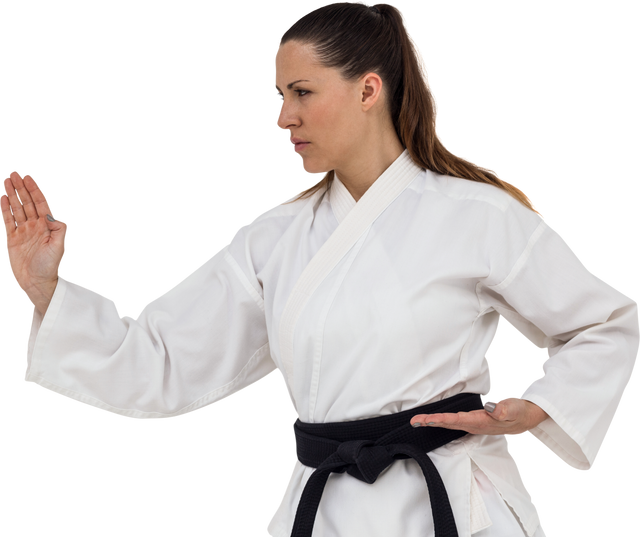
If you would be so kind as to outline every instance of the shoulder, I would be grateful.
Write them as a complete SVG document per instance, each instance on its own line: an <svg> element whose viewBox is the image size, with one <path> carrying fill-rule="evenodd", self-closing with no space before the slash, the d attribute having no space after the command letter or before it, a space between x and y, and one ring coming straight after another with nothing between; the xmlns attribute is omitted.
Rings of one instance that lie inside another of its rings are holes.
<svg viewBox="0 0 640 537"><path fill-rule="evenodd" d="M256 217L251 223L243 227L244 230L261 231L266 231L270 233L284 232L302 213L313 212L324 197L325 189L321 189L313 194L313 195L303 199L297 199L297 195L270 209Z"/></svg>
<svg viewBox="0 0 640 537"><path fill-rule="evenodd" d="M287 234L290 229L297 227L296 223L308 216L312 217L317 207L324 198L325 190L321 189L310 197L296 200L296 196L268 210L257 217L249 224L241 228L236 234L228 247L229 253L243 266L250 267L253 272L257 273L263 268L274 252L278 244Z"/></svg>
<svg viewBox="0 0 640 537"><path fill-rule="evenodd" d="M518 202L508 193L502 189L493 185L474 181L458 177L444 175L425 169L412 184L411 188L415 191L425 195L438 197L452 205L475 206L489 210L494 209L503 212L507 211L513 201Z"/></svg>
<svg viewBox="0 0 640 537"><path fill-rule="evenodd" d="M502 261L496 265L508 264L513 262L548 228L541 216L526 206L506 191L494 185L439 174L426 170L415 179L410 188L420 196L420 209L431 216L434 229L447 231L472 249L484 252L485 257L495 263L497 259Z"/></svg>
<svg viewBox="0 0 640 537"><path fill-rule="evenodd" d="M409 187L420 196L425 205L441 214L445 214L459 221L467 220L477 225L482 224L502 226L508 226L518 222L525 228L537 227L541 220L540 215L526 206L502 188L486 183L478 182L458 177L449 176L436 173L429 170L424 170Z"/></svg>

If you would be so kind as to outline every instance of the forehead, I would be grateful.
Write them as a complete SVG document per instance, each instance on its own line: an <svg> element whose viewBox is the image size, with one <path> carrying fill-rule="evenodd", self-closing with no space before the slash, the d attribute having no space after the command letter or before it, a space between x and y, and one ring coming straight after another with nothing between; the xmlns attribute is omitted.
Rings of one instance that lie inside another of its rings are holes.
<svg viewBox="0 0 640 537"><path fill-rule="evenodd" d="M339 69L331 67L325 67L319 64L316 56L311 45L298 43L294 41L287 41L284 45L280 45L273 54L273 85L284 91L297 80L305 80L317 86L330 86L338 92L349 88L351 84L341 78Z"/></svg>
<svg viewBox="0 0 640 537"><path fill-rule="evenodd" d="M318 65L310 45L301 44L294 41L290 41L279 46L273 54L273 81L276 85L276 77L283 77L310 78L312 75L317 77L319 72L326 70ZM281 80L282 83L287 84L295 79L290 80Z"/></svg>

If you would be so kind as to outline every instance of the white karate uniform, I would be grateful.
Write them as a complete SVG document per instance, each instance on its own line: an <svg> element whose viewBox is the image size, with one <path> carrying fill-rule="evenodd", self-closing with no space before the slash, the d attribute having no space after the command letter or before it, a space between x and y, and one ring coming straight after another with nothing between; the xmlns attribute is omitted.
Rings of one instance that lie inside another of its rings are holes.
<svg viewBox="0 0 640 537"><path fill-rule="evenodd" d="M501 314L535 344L550 349L544 377L534 382L522 397L539 405L551 416L531 432L570 465L587 469L593 462L630 375L638 348L637 304L588 272L558 235L538 215L498 188L417 168L405 151L373 184L357 203L337 176L328 190L322 189L307 199L277 206L238 231L231 243L177 286L145 308L137 320L119 316L112 301L60 278L45 318L35 311L29 344L27 380L102 409L137 418L171 417L201 408L251 384L277 368L281 371L300 419L308 423L354 420L399 412L465 392L487 394L490 375L485 357ZM543 537L535 508L522 483L503 436L468 435L430 453L448 491L460 537ZM395 461L371 486L345 473L330 475L313 528L315 537L425 537L434 534L427 487L419 465L409 459ZM313 470L296 461L290 483L268 530L275 537L289 537L301 491Z"/></svg>

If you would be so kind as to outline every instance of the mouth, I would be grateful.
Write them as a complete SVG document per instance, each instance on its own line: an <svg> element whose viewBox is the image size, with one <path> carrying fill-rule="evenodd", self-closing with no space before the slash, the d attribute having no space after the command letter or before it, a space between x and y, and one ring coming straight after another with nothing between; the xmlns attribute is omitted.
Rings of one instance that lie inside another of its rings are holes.
<svg viewBox="0 0 640 537"><path fill-rule="evenodd" d="M298 152L303 150L311 143L307 142L303 142L299 143L296 143L295 146L295 150Z"/></svg>

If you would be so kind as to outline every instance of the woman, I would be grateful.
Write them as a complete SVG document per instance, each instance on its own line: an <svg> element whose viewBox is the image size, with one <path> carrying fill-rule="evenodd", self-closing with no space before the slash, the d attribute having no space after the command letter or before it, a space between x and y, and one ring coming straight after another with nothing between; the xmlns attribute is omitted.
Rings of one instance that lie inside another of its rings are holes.
<svg viewBox="0 0 640 537"><path fill-rule="evenodd" d="M465 393L487 393L488 377L484 356L501 313L534 342L552 348L546 376L532 385L522 399L510 399L465 413L413 414L409 423L473 433L447 442L429 453L445 484L458 535L544 535L501 435L530 430L573 466L590 466L628 378L637 348L637 313L633 302L590 275L556 234L534 213L522 192L446 152L435 136L430 102L400 18L391 6L345 5L328 6L302 19L284 35L277 59L276 86L285 99L278 124L289 131L308 171L333 171L311 191L262 215L236 235L231 244L171 292L148 306L136 322L119 318L110 301L56 277L66 226L53 220L48 205L31 178L12 175L2 205L14 273L36 307L30 346L28 379L95 406L133 417L163 417L181 414L223 398L279 367L302 423L365 421L374 416L393 416ZM328 480L316 518L308 523L321 535L429 535L440 513L429 514L429 498L420 467L411 460L396 460L370 485L341 472ZM290 535L297 503L314 468L297 464L284 500L270 527L272 535Z"/></svg>

